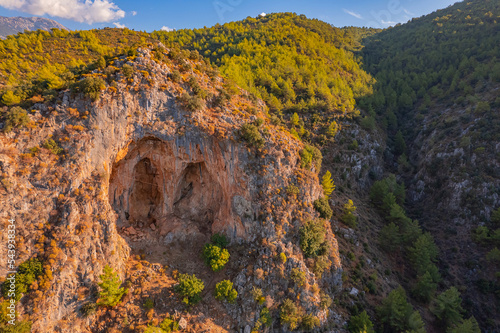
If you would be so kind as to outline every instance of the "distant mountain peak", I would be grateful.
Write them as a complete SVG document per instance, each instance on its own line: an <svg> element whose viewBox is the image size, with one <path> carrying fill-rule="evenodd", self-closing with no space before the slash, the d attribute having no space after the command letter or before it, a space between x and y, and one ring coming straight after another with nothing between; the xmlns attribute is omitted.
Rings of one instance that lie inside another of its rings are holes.
<svg viewBox="0 0 500 333"><path fill-rule="evenodd" d="M40 29L43 30L50 31L50 29L54 28L70 30L65 27L59 23L53 20L45 18L37 17L6 17L0 16L0 39L6 38L6 36L14 34L25 31L25 30L32 31Z"/></svg>

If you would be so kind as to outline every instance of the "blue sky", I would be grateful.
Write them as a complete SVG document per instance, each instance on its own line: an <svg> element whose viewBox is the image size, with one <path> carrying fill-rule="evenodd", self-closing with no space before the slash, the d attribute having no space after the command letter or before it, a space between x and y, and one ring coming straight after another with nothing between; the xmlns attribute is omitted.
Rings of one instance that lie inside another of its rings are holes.
<svg viewBox="0 0 500 333"><path fill-rule="evenodd" d="M245 0L178 0L174 1L136 0L94 0L85 2L85 0L0 0L0 16L40 16L54 19L70 29L86 29L110 26L126 26L132 29L149 31L164 29L198 28L243 19L249 16L256 16L261 13L282 12L294 12L325 21L338 27L351 26L387 27L399 23L404 23L411 18L424 15L453 4L457 0L319 0L259 0L255 1Z"/></svg>

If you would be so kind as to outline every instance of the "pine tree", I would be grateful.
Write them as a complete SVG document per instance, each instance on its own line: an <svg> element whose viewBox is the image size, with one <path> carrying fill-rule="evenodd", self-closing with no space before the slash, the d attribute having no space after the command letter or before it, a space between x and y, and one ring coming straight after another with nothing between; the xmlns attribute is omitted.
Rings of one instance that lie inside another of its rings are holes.
<svg viewBox="0 0 500 333"><path fill-rule="evenodd" d="M408 324L408 320L412 312L412 307L407 301L407 297L404 289L400 286L391 292L382 302L382 304L378 311L379 313L380 320L394 330L403 331L407 328Z"/></svg>
<svg viewBox="0 0 500 333"><path fill-rule="evenodd" d="M447 326L459 323L462 319L462 314L464 310L461 306L461 300L459 291L454 287L452 287L437 296L437 298L431 303L431 312Z"/></svg>
<svg viewBox="0 0 500 333"><path fill-rule="evenodd" d="M294 113L291 118L291 123L293 126L297 126L299 125L299 121L300 121L299 117L297 113Z"/></svg>
<svg viewBox="0 0 500 333"><path fill-rule="evenodd" d="M331 178L331 174L330 171L326 171L325 175L322 178L322 182L321 184L323 188L323 192L325 197L329 198L331 193L335 190L335 187L334 182Z"/></svg>
<svg viewBox="0 0 500 333"><path fill-rule="evenodd" d="M101 289L100 294L100 298L97 303L98 305L110 307L116 306L120 301L123 295L128 292L128 289L120 288L121 282L119 278L117 273L114 272L112 268L107 265L104 267L104 271L100 278L102 282L98 284Z"/></svg>

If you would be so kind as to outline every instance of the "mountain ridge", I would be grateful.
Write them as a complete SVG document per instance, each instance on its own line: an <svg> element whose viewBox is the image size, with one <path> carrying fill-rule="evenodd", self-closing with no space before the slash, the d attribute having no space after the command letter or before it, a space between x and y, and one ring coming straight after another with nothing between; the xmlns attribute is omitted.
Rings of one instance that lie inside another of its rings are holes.
<svg viewBox="0 0 500 333"><path fill-rule="evenodd" d="M12 35L20 32L29 31L34 31L39 29L49 31L54 28L68 30L70 30L61 24L54 20L40 17L8 17L0 16L0 39L5 39L8 35Z"/></svg>

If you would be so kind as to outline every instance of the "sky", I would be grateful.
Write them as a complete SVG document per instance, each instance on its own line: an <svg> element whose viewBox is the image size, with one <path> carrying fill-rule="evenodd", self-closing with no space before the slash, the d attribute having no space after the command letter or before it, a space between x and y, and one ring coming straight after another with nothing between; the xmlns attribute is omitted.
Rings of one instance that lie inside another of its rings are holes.
<svg viewBox="0 0 500 333"><path fill-rule="evenodd" d="M0 0L0 16L37 16L53 19L72 30L112 27L126 27L136 30L146 31L209 27L219 23L241 20L249 16L255 17L262 13L285 12L293 12L322 20L338 27L353 26L385 28L400 23L404 23L414 17L418 17L453 4L457 0L258 0L252 1L246 0L118 0Z"/></svg>

